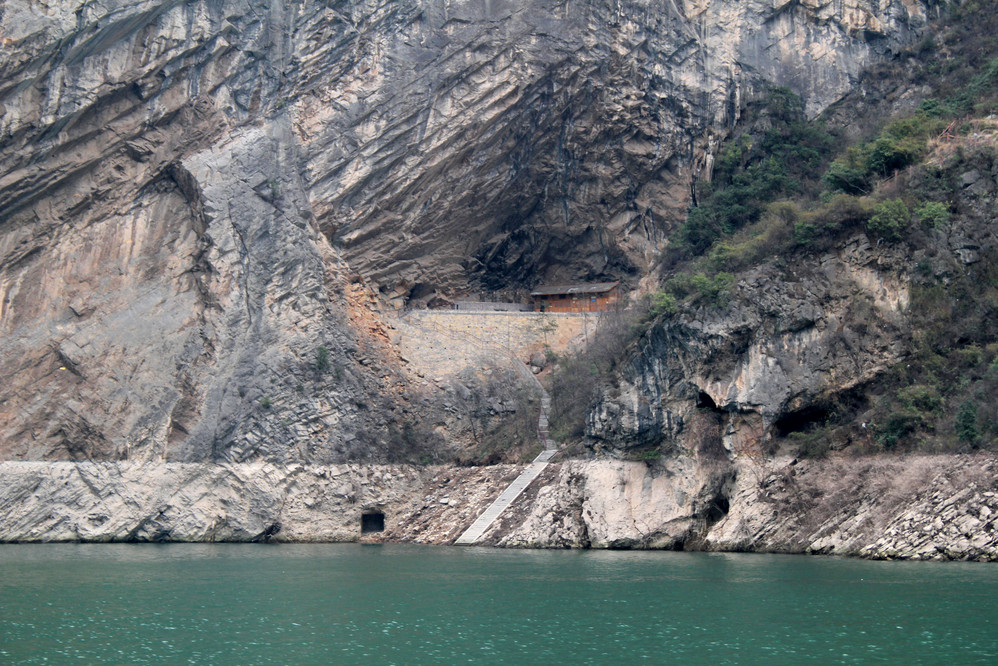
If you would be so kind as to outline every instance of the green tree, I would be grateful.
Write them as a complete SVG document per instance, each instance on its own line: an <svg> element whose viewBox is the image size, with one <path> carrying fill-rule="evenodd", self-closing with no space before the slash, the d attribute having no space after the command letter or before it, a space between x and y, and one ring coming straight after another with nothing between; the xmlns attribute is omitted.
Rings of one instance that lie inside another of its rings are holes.
<svg viewBox="0 0 998 666"><path fill-rule="evenodd" d="M936 229L942 229L949 222L951 215L949 208L946 204L939 202L927 202L916 209L915 213L918 219L926 226Z"/></svg>
<svg viewBox="0 0 998 666"><path fill-rule="evenodd" d="M961 406L957 414L955 422L955 430L959 440L972 445L976 443L980 436L980 433L977 422L977 413L978 409L976 403L969 401Z"/></svg>
<svg viewBox="0 0 998 666"><path fill-rule="evenodd" d="M658 316L662 314L671 314L676 312L678 308L676 299L674 295L665 291L660 291L653 295L651 301L650 313L654 316Z"/></svg>
<svg viewBox="0 0 998 666"><path fill-rule="evenodd" d="M712 277L699 273L692 277L692 284L698 301L723 308L727 306L730 300L732 288L735 282L734 276L726 272L721 272Z"/></svg>
<svg viewBox="0 0 998 666"><path fill-rule="evenodd" d="M866 164L866 158L858 147L851 147L846 150L845 154L832 161L822 179L826 187L833 191L839 191L852 195L859 195L868 193L871 189L870 178Z"/></svg>
<svg viewBox="0 0 998 666"><path fill-rule="evenodd" d="M917 430L920 420L918 416L902 412L896 412L889 415L883 425L877 431L875 437L878 443L885 449L892 449L903 442L908 436Z"/></svg>

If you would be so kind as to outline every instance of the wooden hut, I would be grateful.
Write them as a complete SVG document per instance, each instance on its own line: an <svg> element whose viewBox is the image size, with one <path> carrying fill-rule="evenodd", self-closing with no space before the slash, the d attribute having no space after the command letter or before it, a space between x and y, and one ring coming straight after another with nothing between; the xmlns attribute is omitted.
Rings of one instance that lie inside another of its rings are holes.
<svg viewBox="0 0 998 666"><path fill-rule="evenodd" d="M531 292L535 311L540 312L567 313L595 312L611 310L615 308L619 298L619 282L609 282L607 283L590 283L563 285L541 286Z"/></svg>

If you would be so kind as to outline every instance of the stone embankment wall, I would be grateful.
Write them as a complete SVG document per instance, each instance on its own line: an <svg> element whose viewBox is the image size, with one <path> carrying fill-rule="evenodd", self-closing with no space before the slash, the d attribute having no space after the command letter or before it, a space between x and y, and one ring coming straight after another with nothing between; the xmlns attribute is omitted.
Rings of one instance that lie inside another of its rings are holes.
<svg viewBox="0 0 998 666"><path fill-rule="evenodd" d="M485 534L480 543L509 547L666 548L835 554L877 558L998 560L998 456L982 455L893 456L819 461L737 459L733 466L688 456L670 460L668 466L615 460L573 461L552 464ZM269 464L37 463L0 462L0 541L355 541L361 539L360 520L364 511L384 511L386 531L363 538L449 545L524 467L520 464L481 467L380 465L277 466Z"/></svg>
<svg viewBox="0 0 998 666"><path fill-rule="evenodd" d="M438 311L424 310L387 318L386 323L391 329L392 342L397 345L402 355L419 373L436 377L458 373L465 368L504 367L515 358L526 363L531 354L547 347L557 353L562 353L585 340L587 334L592 335L600 320L600 314L576 315L512 312Z"/></svg>

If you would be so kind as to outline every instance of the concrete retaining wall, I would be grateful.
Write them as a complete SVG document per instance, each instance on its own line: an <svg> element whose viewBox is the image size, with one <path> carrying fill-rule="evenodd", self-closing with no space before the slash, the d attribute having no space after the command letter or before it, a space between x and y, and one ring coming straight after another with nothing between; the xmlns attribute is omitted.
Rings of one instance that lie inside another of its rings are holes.
<svg viewBox="0 0 998 666"><path fill-rule="evenodd" d="M533 306L528 304L500 302L460 301L454 303L454 309L461 311L505 312L533 312Z"/></svg>

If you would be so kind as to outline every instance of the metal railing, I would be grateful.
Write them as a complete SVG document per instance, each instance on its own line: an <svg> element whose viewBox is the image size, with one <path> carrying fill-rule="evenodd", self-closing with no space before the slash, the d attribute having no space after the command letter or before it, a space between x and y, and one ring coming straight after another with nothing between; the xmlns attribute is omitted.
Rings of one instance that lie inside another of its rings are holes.
<svg viewBox="0 0 998 666"><path fill-rule="evenodd" d="M533 312L533 306L528 304L501 302L463 301L455 301L452 309L463 311L507 312Z"/></svg>

